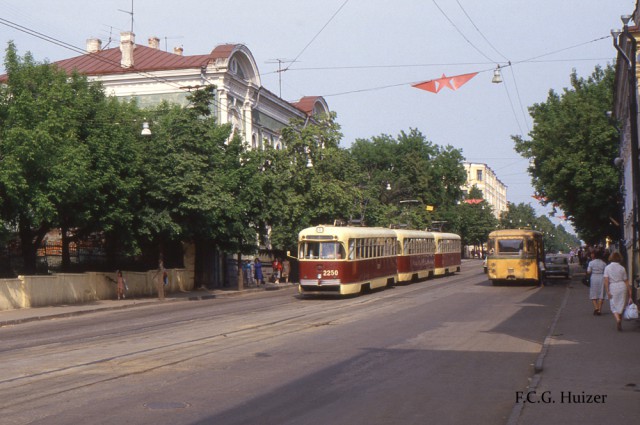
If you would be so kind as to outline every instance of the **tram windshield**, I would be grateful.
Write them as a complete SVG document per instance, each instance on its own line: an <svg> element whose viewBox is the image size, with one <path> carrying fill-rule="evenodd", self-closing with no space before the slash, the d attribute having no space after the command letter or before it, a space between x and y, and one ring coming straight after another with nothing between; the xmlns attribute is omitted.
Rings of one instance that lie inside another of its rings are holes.
<svg viewBox="0 0 640 425"><path fill-rule="evenodd" d="M498 252L501 254L509 254L516 255L522 253L523 248L524 248L522 239L499 239L498 242Z"/></svg>
<svg viewBox="0 0 640 425"><path fill-rule="evenodd" d="M343 246L338 242L311 242L309 241L300 243L299 252L299 259L345 259L345 251Z"/></svg>

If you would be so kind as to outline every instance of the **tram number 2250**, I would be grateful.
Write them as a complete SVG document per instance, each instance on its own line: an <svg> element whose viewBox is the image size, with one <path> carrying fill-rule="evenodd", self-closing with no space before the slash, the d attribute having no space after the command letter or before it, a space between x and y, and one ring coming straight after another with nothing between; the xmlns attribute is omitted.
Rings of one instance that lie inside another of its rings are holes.
<svg viewBox="0 0 640 425"><path fill-rule="evenodd" d="M322 276L325 277L335 277L339 275L338 270L323 270L322 272Z"/></svg>

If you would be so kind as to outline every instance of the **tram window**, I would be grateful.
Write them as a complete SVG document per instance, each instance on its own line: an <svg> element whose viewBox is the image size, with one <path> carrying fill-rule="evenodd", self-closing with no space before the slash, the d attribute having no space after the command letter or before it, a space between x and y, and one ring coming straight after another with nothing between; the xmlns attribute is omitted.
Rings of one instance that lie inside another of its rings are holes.
<svg viewBox="0 0 640 425"><path fill-rule="evenodd" d="M354 260L355 258L355 245L356 241L354 239L350 239L352 240L349 240L349 244L348 259L350 260Z"/></svg>
<svg viewBox="0 0 640 425"><path fill-rule="evenodd" d="M336 242L325 242L320 244L320 258L325 259L340 259L344 258L344 248L340 243Z"/></svg>
<svg viewBox="0 0 640 425"><path fill-rule="evenodd" d="M320 243L316 242L307 242L300 245L300 258L309 259L317 259L320 251Z"/></svg>
<svg viewBox="0 0 640 425"><path fill-rule="evenodd" d="M502 239L497 241L498 245L498 251L502 254L518 254L522 252L523 248L523 239Z"/></svg>

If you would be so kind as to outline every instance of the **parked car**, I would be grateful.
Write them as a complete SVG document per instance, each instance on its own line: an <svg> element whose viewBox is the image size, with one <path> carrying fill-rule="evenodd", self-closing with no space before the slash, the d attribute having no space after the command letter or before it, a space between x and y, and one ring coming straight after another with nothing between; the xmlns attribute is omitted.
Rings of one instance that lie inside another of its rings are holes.
<svg viewBox="0 0 640 425"><path fill-rule="evenodd" d="M570 278L570 256L565 254L548 254L545 258L545 267L546 271L545 273L546 277L559 277Z"/></svg>

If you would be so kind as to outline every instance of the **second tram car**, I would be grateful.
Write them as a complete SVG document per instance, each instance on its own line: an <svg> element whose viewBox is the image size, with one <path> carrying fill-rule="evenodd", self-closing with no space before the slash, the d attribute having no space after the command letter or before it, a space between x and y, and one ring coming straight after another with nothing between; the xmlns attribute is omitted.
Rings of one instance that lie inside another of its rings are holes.
<svg viewBox="0 0 640 425"><path fill-rule="evenodd" d="M435 267L436 244L434 233L416 230L395 229L398 241L398 271L397 282L413 282L425 279L434 275Z"/></svg>

